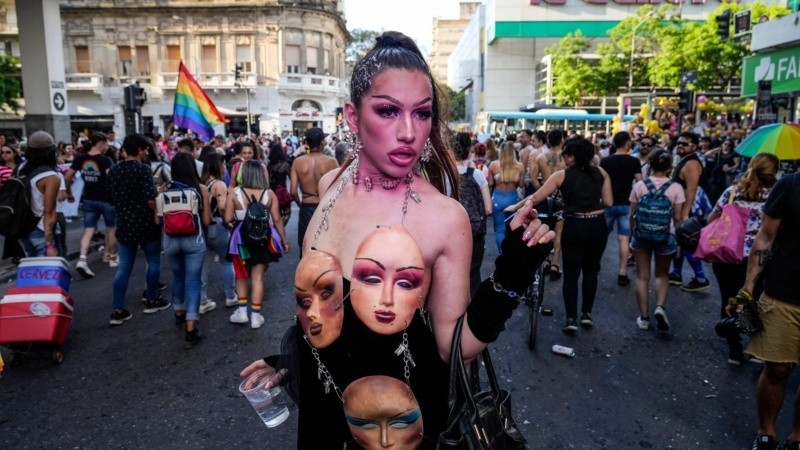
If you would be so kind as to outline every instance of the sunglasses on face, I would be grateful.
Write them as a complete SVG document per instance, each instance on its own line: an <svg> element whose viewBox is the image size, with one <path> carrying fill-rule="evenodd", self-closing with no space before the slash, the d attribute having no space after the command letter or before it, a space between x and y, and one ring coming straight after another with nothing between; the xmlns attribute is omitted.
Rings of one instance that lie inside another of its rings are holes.
<svg viewBox="0 0 800 450"><path fill-rule="evenodd" d="M14 154L14 152L12 151L4 151L0 152L0 153L5 154Z"/></svg>
<svg viewBox="0 0 800 450"><path fill-rule="evenodd" d="M677 144L679 146L688 146L691 144L688 142L682 141L678 141Z"/></svg>
<svg viewBox="0 0 800 450"><path fill-rule="evenodd" d="M642 142L641 141L640 146L647 147L652 147L654 144L651 142Z"/></svg>

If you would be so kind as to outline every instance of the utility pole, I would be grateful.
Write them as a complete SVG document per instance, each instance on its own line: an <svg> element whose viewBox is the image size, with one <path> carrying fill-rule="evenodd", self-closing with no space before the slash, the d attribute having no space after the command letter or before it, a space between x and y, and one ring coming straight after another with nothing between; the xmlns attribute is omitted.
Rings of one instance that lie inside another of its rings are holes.
<svg viewBox="0 0 800 450"><path fill-rule="evenodd" d="M246 118L247 136L249 140L251 133L251 115L249 95L249 90L244 84L241 80L241 71L244 66L240 63L236 63L234 71L235 79L235 83L240 87L244 88L245 92L246 106Z"/></svg>

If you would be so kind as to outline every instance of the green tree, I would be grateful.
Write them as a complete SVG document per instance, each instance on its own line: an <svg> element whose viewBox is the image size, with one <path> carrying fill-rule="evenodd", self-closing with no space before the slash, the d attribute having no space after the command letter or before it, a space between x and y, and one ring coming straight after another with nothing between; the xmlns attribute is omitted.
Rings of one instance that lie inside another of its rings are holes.
<svg viewBox="0 0 800 450"><path fill-rule="evenodd" d="M372 48L375 43L375 39L382 34L382 31L359 29L354 29L349 31L350 34L345 54L345 60L348 67L352 69L356 62L364 56Z"/></svg>
<svg viewBox="0 0 800 450"><path fill-rule="evenodd" d="M0 55L0 109L10 109L16 112L20 107L19 102L21 95L21 82L19 61L17 58L4 55Z"/></svg>
<svg viewBox="0 0 800 450"><path fill-rule="evenodd" d="M553 79L552 93L557 104L578 105L583 97L596 95L596 77L591 62L582 57L592 46L592 40L584 36L579 29L574 34L570 33L554 45L546 49L546 54L550 56Z"/></svg>
<svg viewBox="0 0 800 450"><path fill-rule="evenodd" d="M445 83L439 83L439 91L444 94L447 102L444 106L449 115L448 119L451 121L456 122L462 121L466 119L466 115L465 104L466 96L464 91L457 92L451 88Z"/></svg>

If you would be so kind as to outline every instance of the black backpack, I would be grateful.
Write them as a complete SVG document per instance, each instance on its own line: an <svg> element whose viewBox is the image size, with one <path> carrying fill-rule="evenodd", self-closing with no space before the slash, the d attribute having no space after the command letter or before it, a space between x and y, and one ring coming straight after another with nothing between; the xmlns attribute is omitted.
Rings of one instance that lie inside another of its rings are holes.
<svg viewBox="0 0 800 450"><path fill-rule="evenodd" d="M486 235L486 223L485 206L481 190L473 176L474 168L468 168L466 173L460 175L460 181L461 185L460 192L460 201L462 205L466 210L470 219L472 234L473 236Z"/></svg>
<svg viewBox="0 0 800 450"><path fill-rule="evenodd" d="M18 239L27 236L37 225L40 219L33 213L31 205L31 185L29 180L41 173L54 170L52 168L43 166L38 168L28 175L9 178L0 188L0 234L11 239Z"/></svg>
<svg viewBox="0 0 800 450"><path fill-rule="evenodd" d="M258 201L253 194L250 196L241 230L243 238L248 242L259 245L267 245L271 237L270 214L268 207L261 202L268 189L264 189ZM244 195L244 190L241 191Z"/></svg>

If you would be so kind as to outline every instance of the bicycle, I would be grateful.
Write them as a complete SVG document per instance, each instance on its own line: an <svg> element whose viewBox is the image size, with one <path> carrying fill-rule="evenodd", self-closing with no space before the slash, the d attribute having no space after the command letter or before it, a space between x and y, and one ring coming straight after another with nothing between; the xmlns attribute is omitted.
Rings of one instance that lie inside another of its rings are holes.
<svg viewBox="0 0 800 450"><path fill-rule="evenodd" d="M529 322L528 345L531 350L534 350L537 338L538 320L544 310L542 306L544 294L545 278L545 270L546 262L543 262L537 269L534 275L534 280L529 290L529 297L527 301L529 308Z"/></svg>

